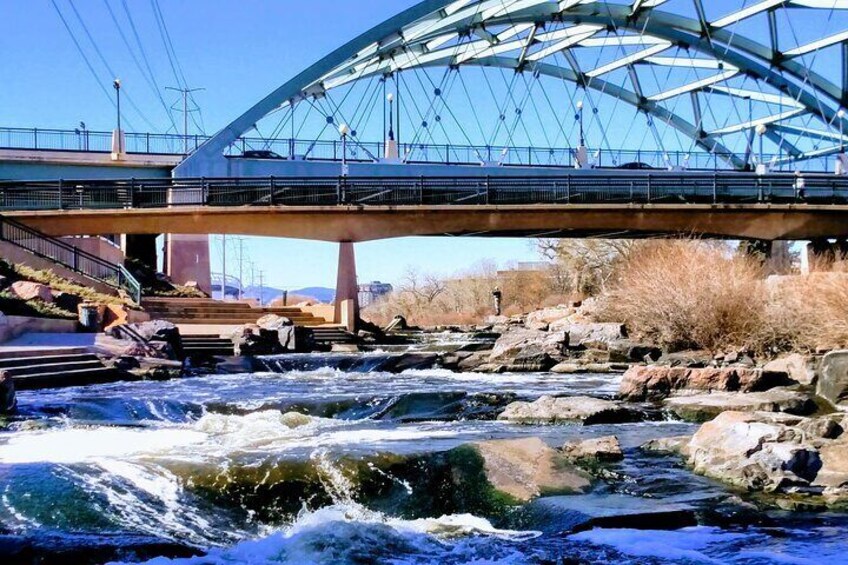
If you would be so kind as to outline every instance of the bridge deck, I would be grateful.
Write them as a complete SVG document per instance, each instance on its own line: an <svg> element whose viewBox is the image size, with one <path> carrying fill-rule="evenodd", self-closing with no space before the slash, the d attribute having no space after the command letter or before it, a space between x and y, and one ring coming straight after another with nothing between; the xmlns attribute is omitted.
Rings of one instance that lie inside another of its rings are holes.
<svg viewBox="0 0 848 565"><path fill-rule="evenodd" d="M472 235L576 237L588 236L623 237L663 234L693 234L728 238L805 239L848 236L848 178L826 175L685 174L632 172L600 173L579 172L557 177L298 178L166 179L103 181L0 182L0 211L52 235L112 233L227 233L289 237L335 241L358 241L414 235Z"/></svg>

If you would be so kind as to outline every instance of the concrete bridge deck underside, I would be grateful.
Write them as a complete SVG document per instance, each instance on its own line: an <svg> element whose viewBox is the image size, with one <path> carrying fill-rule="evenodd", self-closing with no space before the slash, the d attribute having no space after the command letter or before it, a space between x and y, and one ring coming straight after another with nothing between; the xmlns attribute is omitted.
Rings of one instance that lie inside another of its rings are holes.
<svg viewBox="0 0 848 565"><path fill-rule="evenodd" d="M6 215L52 236L116 233L141 234L179 233L184 234L232 234L282 237L336 242L345 241L357 242L408 236L428 236L583 237L590 236L616 238L679 234L731 239L800 240L848 237L848 205L691 204L593 204L589 205L523 205L511 206L463 205L427 206L374 206L176 207L165 209L144 209L57 211L12 211Z"/></svg>

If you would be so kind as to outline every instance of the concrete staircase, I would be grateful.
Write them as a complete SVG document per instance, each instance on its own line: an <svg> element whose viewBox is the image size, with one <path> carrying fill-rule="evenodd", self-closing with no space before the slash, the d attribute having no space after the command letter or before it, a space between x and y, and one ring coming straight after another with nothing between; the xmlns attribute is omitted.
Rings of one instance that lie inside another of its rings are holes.
<svg viewBox="0 0 848 565"><path fill-rule="evenodd" d="M200 335L183 336L182 341L184 356L196 358L206 358L218 356L230 357L234 355L234 345L231 339L213 335L200 334Z"/></svg>
<svg viewBox="0 0 848 565"><path fill-rule="evenodd" d="M34 354L27 354L0 358L0 369L13 377L15 389L19 391L89 385L117 381L120 377L116 369L105 366L95 354L69 351L54 355Z"/></svg>
<svg viewBox="0 0 848 565"><path fill-rule="evenodd" d="M313 335L313 340L316 345L320 347L331 347L336 344L349 345L357 343L355 336L344 329L340 327L321 327L312 329Z"/></svg>
<svg viewBox="0 0 848 565"><path fill-rule="evenodd" d="M259 318L266 314L274 314L291 319L296 325L311 327L323 325L327 323L324 319L316 317L297 307L265 308L255 308L246 303L236 302L223 302L210 299L198 298L171 298L147 297L142 300L142 307L150 314L153 319L162 319L167 320L177 325L239 325L253 323Z"/></svg>

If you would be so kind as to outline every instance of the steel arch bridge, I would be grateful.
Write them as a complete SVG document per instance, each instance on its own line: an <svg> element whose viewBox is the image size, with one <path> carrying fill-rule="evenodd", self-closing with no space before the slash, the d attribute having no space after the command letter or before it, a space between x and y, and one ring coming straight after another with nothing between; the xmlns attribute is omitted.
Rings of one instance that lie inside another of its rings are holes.
<svg viewBox="0 0 848 565"><path fill-rule="evenodd" d="M762 162L785 171L842 151L848 120L842 108L848 100L848 0L633 0L619 1L565 0L424 0L350 41L276 89L197 149L175 172L179 177L232 173L231 159L242 154L234 143L248 132L262 140L253 150L271 150L290 160L315 156L323 141L338 141L340 124L349 124L348 160L379 162L385 156L365 142L400 137L400 162L418 162L417 151L444 151L444 162L573 166L573 148L585 144L596 164L614 166L649 155L656 167L698 167L711 160L738 170ZM544 149L546 156L525 161L507 153L517 146ZM278 163L264 163L250 170L272 175ZM450 155L457 142L472 156ZM303 137L312 141L296 148Z"/></svg>

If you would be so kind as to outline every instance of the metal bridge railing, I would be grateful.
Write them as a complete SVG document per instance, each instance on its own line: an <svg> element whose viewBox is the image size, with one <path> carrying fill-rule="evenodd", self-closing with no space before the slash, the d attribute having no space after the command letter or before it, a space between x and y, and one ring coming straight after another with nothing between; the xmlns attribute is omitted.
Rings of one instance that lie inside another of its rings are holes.
<svg viewBox="0 0 848 565"><path fill-rule="evenodd" d="M291 206L510 205L623 204L797 204L848 205L848 177L819 174L679 173L649 173L641 172L608 174L593 172L554 176L361 177L291 177L30 181L0 181L0 211L159 208L186 206Z"/></svg>
<svg viewBox="0 0 848 565"><path fill-rule="evenodd" d="M471 165L488 162L511 166L557 167L574 167L575 149L567 147L548 147L406 143L401 142L398 147L400 158L409 163L465 164ZM590 148L590 156L595 167L617 167L629 163L643 163L654 168L684 167L690 170L719 171L731 169L728 160L732 155L699 151L675 151ZM111 152L112 132L30 128L0 128L0 149L23 149L104 152ZM271 151L286 160L340 161L342 157L342 143L337 140L270 139L242 137L229 147L227 153L233 158L252 150ZM187 145L189 154L210 138L202 135L157 134L126 132L125 137L126 151L130 153L176 155L183 155ZM353 140L347 144L346 158L351 161L370 162L385 155L385 145L382 141L370 142ZM780 163L779 169L789 171L797 168L810 171L827 171L832 164L827 156L788 163L785 155L763 155L764 162Z"/></svg>
<svg viewBox="0 0 848 565"><path fill-rule="evenodd" d="M46 235L25 225L5 217L0 217L0 240L13 244L35 255L49 260L73 271L117 289L123 289L136 304L140 303L141 293L140 283L122 265L112 263L58 239Z"/></svg>

